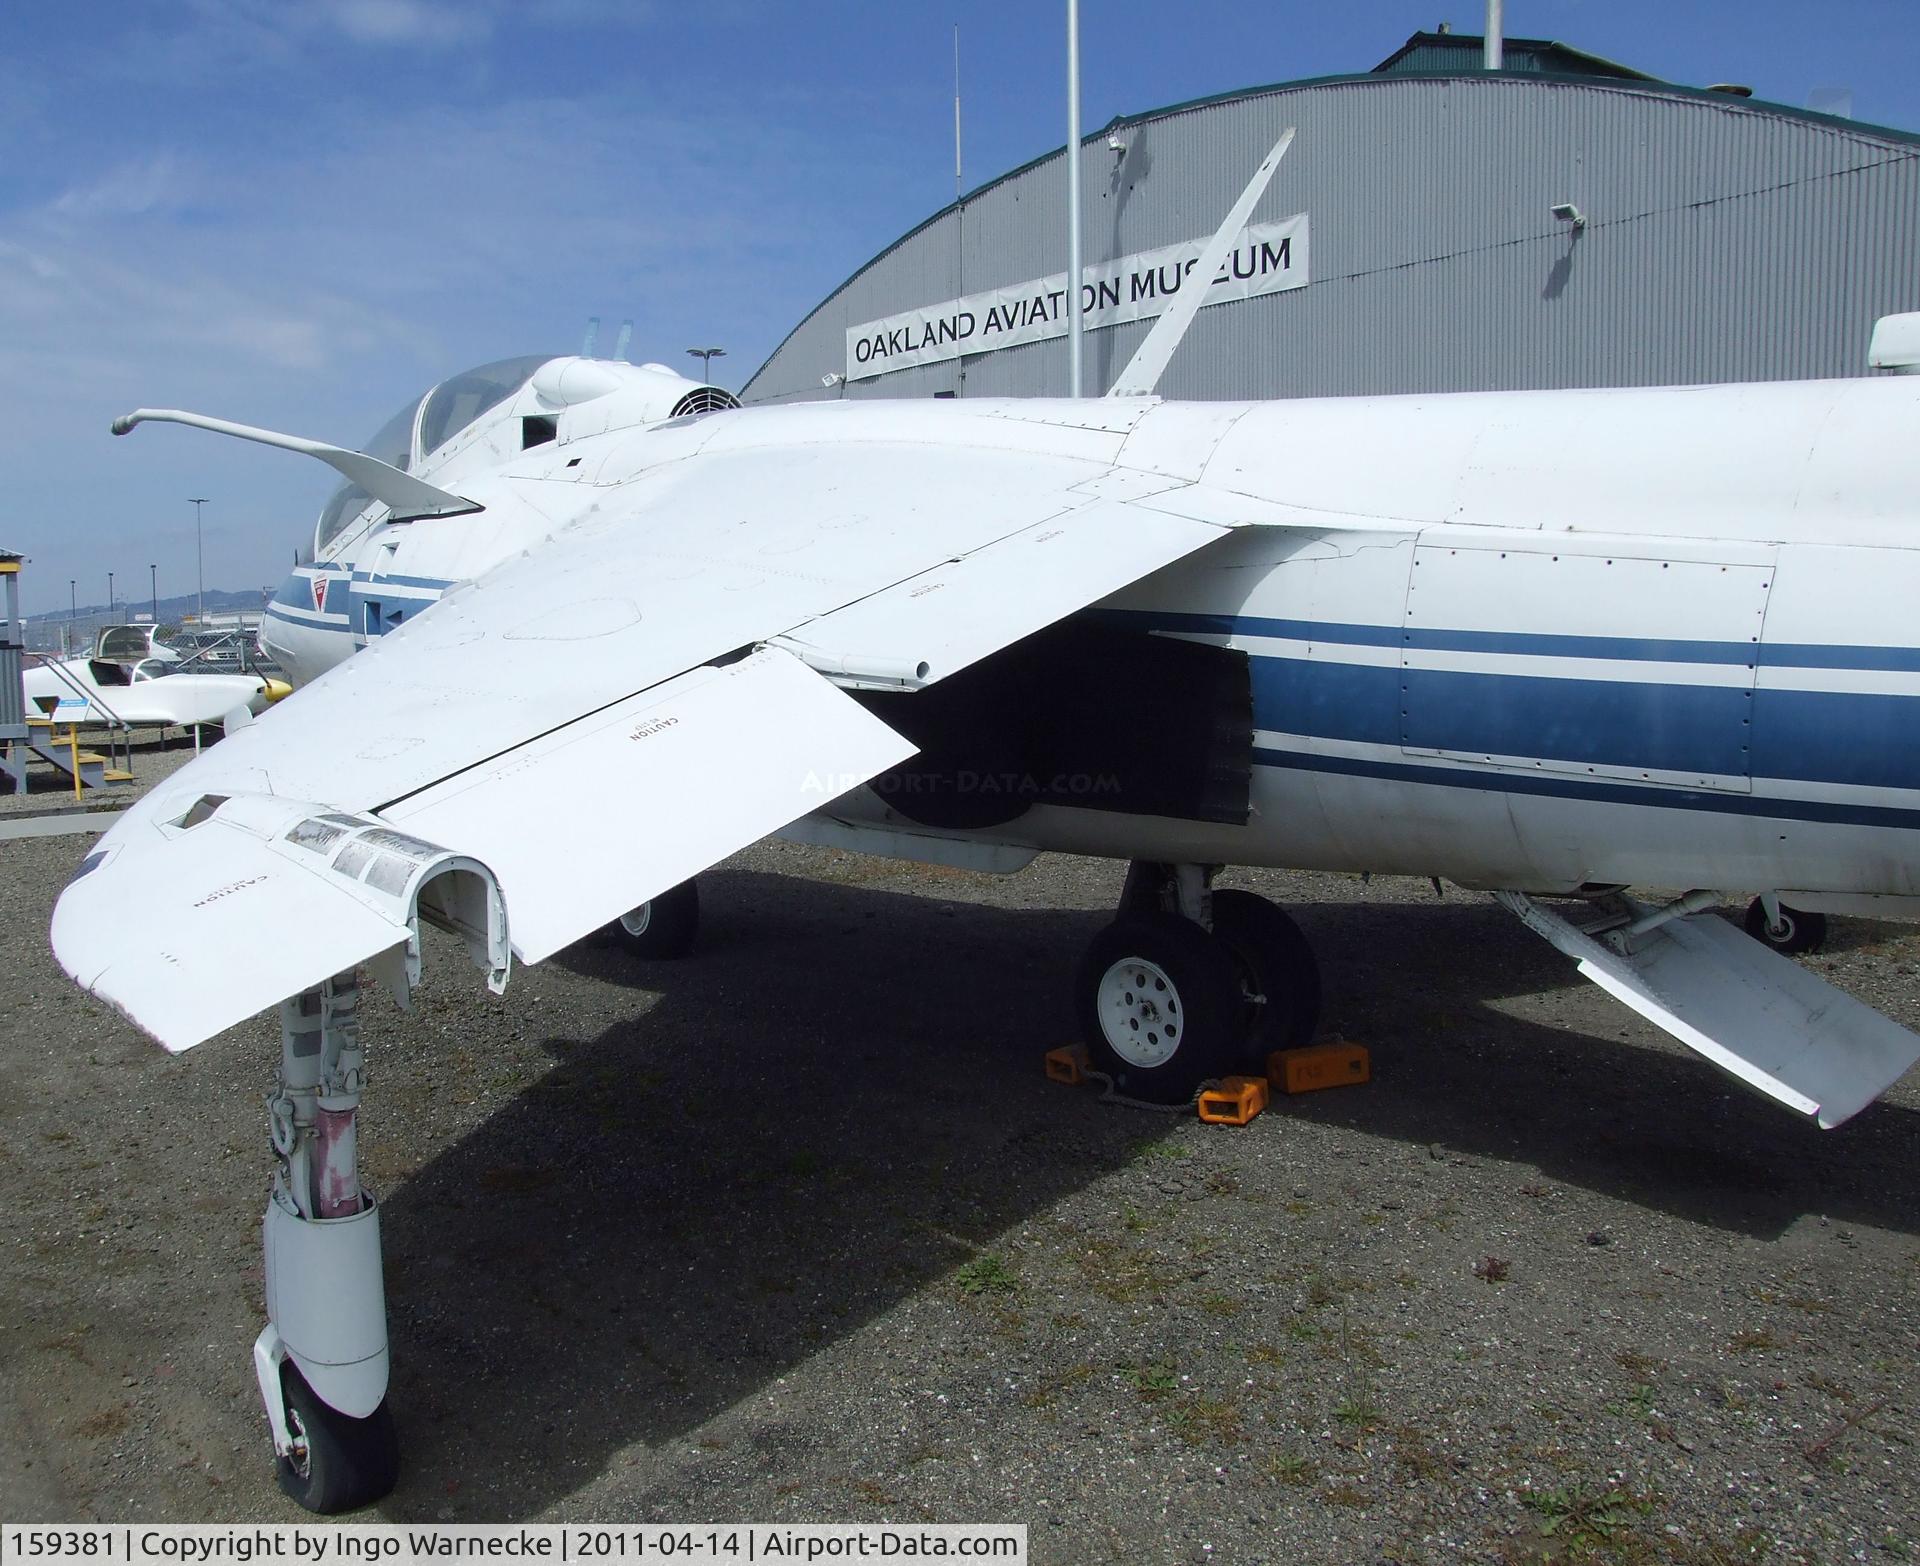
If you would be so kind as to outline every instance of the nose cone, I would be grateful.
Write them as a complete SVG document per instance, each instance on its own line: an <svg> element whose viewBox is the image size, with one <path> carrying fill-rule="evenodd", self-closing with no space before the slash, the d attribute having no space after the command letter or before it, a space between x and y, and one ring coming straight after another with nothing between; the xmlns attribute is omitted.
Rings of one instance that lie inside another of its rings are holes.
<svg viewBox="0 0 1920 1566"><path fill-rule="evenodd" d="M256 716L265 711L267 707L291 694L293 687L281 680L258 676L258 687L253 695L244 703L248 711Z"/></svg>

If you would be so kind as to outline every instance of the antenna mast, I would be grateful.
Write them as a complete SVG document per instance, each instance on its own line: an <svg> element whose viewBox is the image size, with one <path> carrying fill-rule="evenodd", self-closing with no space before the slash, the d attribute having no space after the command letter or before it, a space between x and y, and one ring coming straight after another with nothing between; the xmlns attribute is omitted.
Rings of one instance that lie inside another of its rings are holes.
<svg viewBox="0 0 1920 1566"><path fill-rule="evenodd" d="M1069 246L1067 286L1069 362L1069 395L1075 399L1082 396L1082 338L1083 326L1081 304L1082 257L1081 246L1079 23L1078 0L1068 0L1068 137L1066 151L1069 216Z"/></svg>
<svg viewBox="0 0 1920 1566"><path fill-rule="evenodd" d="M960 30L956 22L953 27L954 107L954 141L955 159L954 166L955 198L957 203L962 195L963 178L962 167L960 41Z"/></svg>

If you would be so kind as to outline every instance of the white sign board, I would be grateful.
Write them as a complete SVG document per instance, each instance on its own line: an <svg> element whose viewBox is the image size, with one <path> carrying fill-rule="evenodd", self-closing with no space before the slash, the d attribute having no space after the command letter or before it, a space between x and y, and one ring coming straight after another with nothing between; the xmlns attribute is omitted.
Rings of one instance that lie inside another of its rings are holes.
<svg viewBox="0 0 1920 1566"><path fill-rule="evenodd" d="M78 695L58 698L51 716L55 724L76 724L90 721L91 709L89 700Z"/></svg>
<svg viewBox="0 0 1920 1566"><path fill-rule="evenodd" d="M1065 272L864 323L847 330L847 379L866 379L894 371L1067 335L1066 276ZM1083 268L1082 301L1085 328L1092 330L1164 314L1212 236L1211 235ZM1212 283L1203 304L1208 306L1306 286L1309 279L1309 219L1305 212L1275 222L1247 226Z"/></svg>

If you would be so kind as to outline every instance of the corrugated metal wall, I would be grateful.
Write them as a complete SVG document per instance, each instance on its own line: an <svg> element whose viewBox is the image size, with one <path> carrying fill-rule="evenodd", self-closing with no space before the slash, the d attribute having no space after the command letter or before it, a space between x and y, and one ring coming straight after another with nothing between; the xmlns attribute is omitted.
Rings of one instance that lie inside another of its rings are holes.
<svg viewBox="0 0 1920 1566"><path fill-rule="evenodd" d="M1311 213L1310 286L1202 311L1159 387L1166 397L1228 398L1796 378L1863 374L1871 322L1889 312L1920 309L1920 140L1687 90L1540 77L1383 75L1276 88L1168 111L1121 127L1122 156L1096 138L1081 148L1087 264L1210 233L1282 127L1300 132L1254 220ZM748 402L843 396L1065 395L1064 338L823 388L822 376L845 371L848 326L1064 269L1064 161L1058 154L990 186L903 239L821 305L758 372L743 393ZM1088 333L1086 385L1104 389L1149 328L1143 321ZM1549 214L1554 203L1574 202L1590 221L1578 232Z"/></svg>
<svg viewBox="0 0 1920 1566"><path fill-rule="evenodd" d="M21 649L0 642L0 740L24 738L25 711L22 674L23 668Z"/></svg>

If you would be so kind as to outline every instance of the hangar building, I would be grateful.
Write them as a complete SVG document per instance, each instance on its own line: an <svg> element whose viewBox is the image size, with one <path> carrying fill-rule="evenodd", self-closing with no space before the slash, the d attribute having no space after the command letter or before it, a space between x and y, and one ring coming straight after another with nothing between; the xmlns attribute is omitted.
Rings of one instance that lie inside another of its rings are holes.
<svg viewBox="0 0 1920 1566"><path fill-rule="evenodd" d="M1246 233L1158 388L1169 398L1237 398L1545 387L1665 384L1863 374L1874 319L1920 308L1920 136L1752 100L1742 89L1681 87L1551 41L1507 39L1503 70L1480 70L1480 38L1420 33L1369 73L1254 88L1118 119L1080 144L1088 314L1083 375L1089 393L1108 386L1281 130L1299 132ZM888 247L811 312L744 387L746 402L842 397L1065 395L1065 156L1058 150L973 191Z"/></svg>

